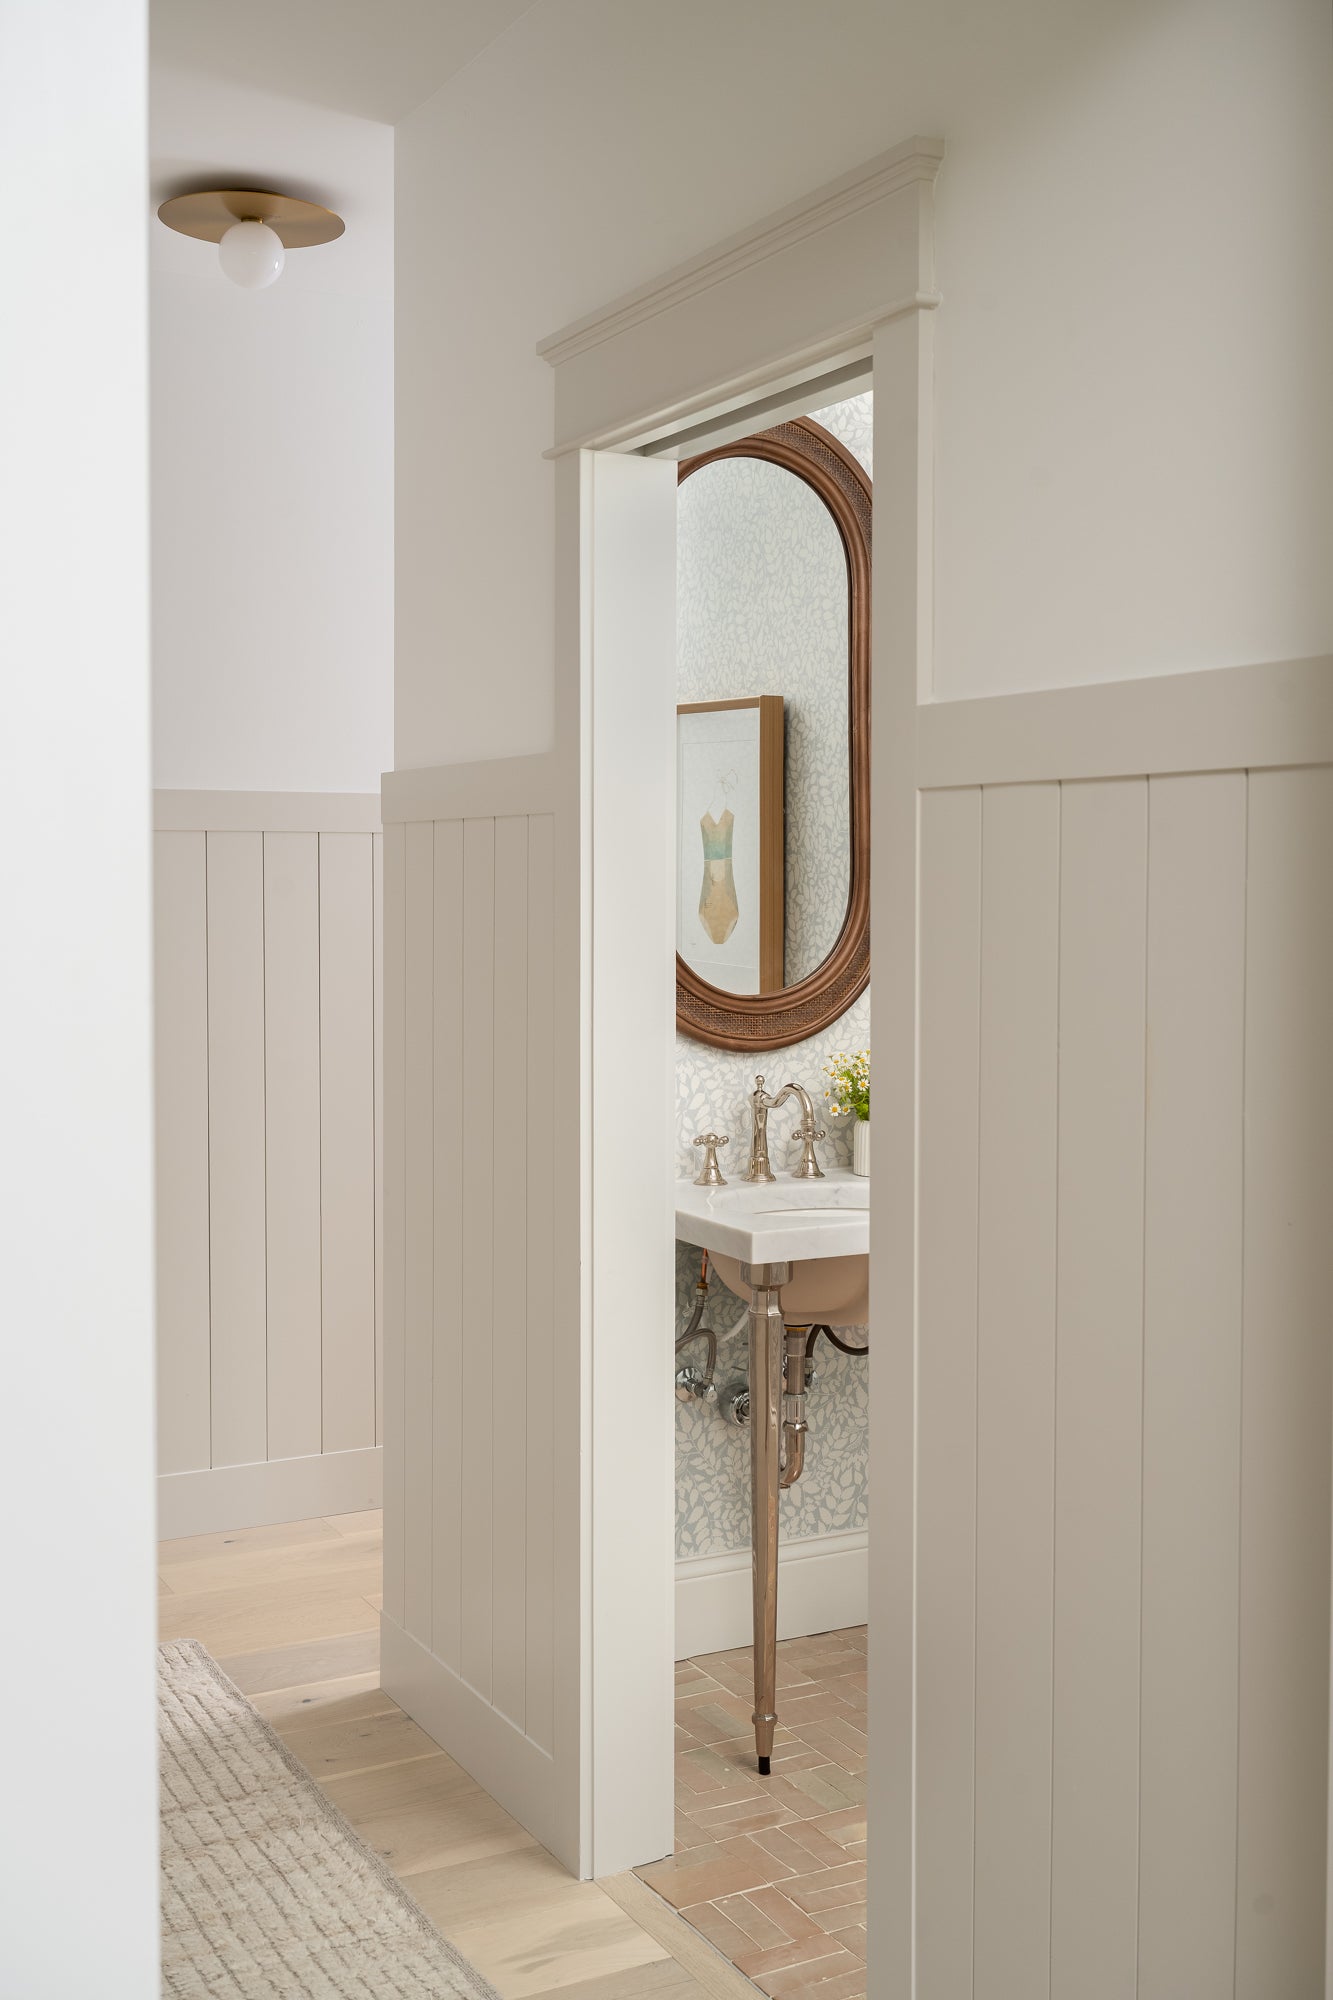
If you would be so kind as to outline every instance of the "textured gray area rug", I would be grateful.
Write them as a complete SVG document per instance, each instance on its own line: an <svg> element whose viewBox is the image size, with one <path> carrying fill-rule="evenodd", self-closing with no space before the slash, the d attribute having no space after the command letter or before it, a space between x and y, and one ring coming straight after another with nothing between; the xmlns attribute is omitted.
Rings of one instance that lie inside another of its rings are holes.
<svg viewBox="0 0 1333 2000"><path fill-rule="evenodd" d="M159 1647L159 1720L162 1802L163 1992L183 2000L367 2000L498 2000L493 1990L430 1925L389 1871L362 1841L197 1641L180 1641Z"/></svg>

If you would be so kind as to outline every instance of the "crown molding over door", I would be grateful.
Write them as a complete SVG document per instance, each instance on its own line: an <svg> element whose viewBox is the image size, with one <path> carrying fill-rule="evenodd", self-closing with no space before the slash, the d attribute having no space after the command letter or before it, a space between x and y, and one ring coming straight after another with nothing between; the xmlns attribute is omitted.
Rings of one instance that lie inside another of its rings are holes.
<svg viewBox="0 0 1333 2000"><path fill-rule="evenodd" d="M706 410L719 413L868 353L874 328L935 303L933 185L945 150L940 140L915 137L546 338L537 349L556 371L555 455L587 445L621 449L653 442Z"/></svg>

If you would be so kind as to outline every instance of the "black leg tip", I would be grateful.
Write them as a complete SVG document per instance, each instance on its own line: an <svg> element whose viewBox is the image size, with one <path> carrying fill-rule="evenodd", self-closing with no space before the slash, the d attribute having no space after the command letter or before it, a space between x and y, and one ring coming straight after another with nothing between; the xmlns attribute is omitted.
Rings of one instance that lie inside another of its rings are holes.
<svg viewBox="0 0 1333 2000"><path fill-rule="evenodd" d="M769 1756L758 1756L758 1769L759 1775L764 1776L771 1775L771 1760Z"/></svg>

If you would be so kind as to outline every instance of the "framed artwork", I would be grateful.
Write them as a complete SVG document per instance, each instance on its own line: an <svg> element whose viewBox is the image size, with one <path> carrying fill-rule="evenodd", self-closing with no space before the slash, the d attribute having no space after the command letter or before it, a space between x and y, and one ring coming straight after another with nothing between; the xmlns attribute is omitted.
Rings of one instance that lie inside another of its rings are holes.
<svg viewBox="0 0 1333 2000"><path fill-rule="evenodd" d="M778 694L678 706L677 716L677 952L699 977L722 990L743 995L781 992L784 985L784 698Z"/></svg>

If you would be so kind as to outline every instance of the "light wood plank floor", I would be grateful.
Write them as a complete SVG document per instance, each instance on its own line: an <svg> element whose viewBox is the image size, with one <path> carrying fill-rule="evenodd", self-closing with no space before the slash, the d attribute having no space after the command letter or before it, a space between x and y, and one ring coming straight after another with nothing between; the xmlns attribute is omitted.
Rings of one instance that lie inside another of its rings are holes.
<svg viewBox="0 0 1333 2000"><path fill-rule="evenodd" d="M756 1988L633 1874L598 1883L578 1883L380 1690L378 1675L379 1516L360 1514L167 1542L160 1546L161 1637L199 1639L266 1717L364 1839L388 1862L423 1910L508 2000L752 2000Z"/></svg>

